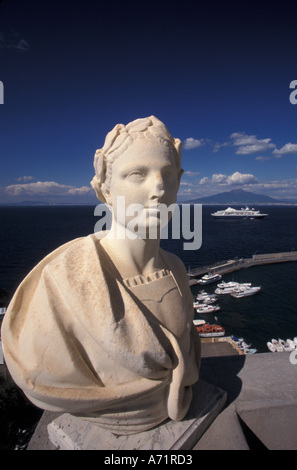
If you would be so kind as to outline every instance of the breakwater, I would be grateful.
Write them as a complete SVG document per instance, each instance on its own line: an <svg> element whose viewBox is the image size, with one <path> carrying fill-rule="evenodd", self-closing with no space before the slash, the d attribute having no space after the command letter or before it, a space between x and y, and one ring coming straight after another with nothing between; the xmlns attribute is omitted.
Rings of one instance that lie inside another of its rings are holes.
<svg viewBox="0 0 297 470"><path fill-rule="evenodd" d="M286 252L265 254L255 254L250 258L238 258L219 262L215 264L196 268L189 270L188 274L190 278L190 284L192 279L195 284L195 278L202 276L210 272L216 272L220 274L224 274L233 272L239 270L259 265L272 264L277 263L292 262L297 261L297 251Z"/></svg>

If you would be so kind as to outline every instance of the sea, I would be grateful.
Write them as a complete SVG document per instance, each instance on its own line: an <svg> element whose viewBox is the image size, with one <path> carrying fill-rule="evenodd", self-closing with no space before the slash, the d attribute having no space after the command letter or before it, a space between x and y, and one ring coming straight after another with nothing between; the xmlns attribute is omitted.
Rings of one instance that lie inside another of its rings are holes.
<svg viewBox="0 0 297 470"><path fill-rule="evenodd" d="M220 324L225 328L226 334L241 337L260 353L268 352L267 343L272 338L294 338L297 334L297 262L289 262L248 268L222 276L225 281L251 282L255 286L261 286L261 291L256 295L239 299L235 299L228 295L220 296L218 300L220 310L214 314L194 315L208 322ZM3 291L10 299L19 284L30 271L41 259L60 245L73 239L93 233L98 218L94 214L95 206L1 206L0 211L1 230L0 235L0 291L3 299ZM210 213L226 207L204 205L202 209L202 218L199 222L202 233L202 244L198 250L184 250L184 239L174 239L170 237L161 241L161 246L180 257L187 270L237 258L248 258L255 254L297 251L297 206L265 206L256 208L269 215L262 220L228 220L214 219ZM202 289L196 284L190 288L194 296ZM211 284L203 288L212 294L217 285Z"/></svg>

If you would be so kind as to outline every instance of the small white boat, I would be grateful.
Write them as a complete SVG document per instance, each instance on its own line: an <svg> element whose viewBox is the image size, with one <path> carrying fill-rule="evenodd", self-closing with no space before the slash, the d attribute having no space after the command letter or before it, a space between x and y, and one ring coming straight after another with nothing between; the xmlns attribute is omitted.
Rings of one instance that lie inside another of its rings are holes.
<svg viewBox="0 0 297 470"><path fill-rule="evenodd" d="M211 304L216 302L217 301L217 297L215 296L213 297L206 297L202 299L199 299L203 301L203 303L207 304Z"/></svg>
<svg viewBox="0 0 297 470"><path fill-rule="evenodd" d="M251 344L248 344L244 341L242 342L238 345L239 348L243 350L248 349L251 347Z"/></svg>
<svg viewBox="0 0 297 470"><path fill-rule="evenodd" d="M271 342L275 347L276 348L276 352L283 352L284 350L283 346L275 339L272 339Z"/></svg>
<svg viewBox="0 0 297 470"><path fill-rule="evenodd" d="M278 342L282 347L285 352L288 352L293 351L294 348L293 348L285 341L281 339L279 339Z"/></svg>
<svg viewBox="0 0 297 470"><path fill-rule="evenodd" d="M196 298L198 300L204 301L207 300L217 300L217 295L213 294L211 294L207 293L203 291L197 295Z"/></svg>
<svg viewBox="0 0 297 470"><path fill-rule="evenodd" d="M228 282L222 281L221 283L217 284L217 287L221 288L221 289L237 287L241 285L242 286L251 286L251 283L241 283L233 281Z"/></svg>
<svg viewBox="0 0 297 470"><path fill-rule="evenodd" d="M286 340L286 341L289 346L289 347L293 348L290 350L292 350L296 349L297 345L293 340L289 339Z"/></svg>
<svg viewBox="0 0 297 470"><path fill-rule="evenodd" d="M238 347L243 350L244 349L250 348L251 346L251 344L247 344L244 340L243 338L235 339L237 338L232 337L233 340Z"/></svg>
<svg viewBox="0 0 297 470"><path fill-rule="evenodd" d="M222 283L218 284L218 286L216 290L215 289L215 294L229 294L233 293L235 289L249 287L251 286L251 283L244 283L234 282L224 283L224 280Z"/></svg>
<svg viewBox="0 0 297 470"><path fill-rule="evenodd" d="M212 313L221 309L220 308L218 305L208 305L202 304L195 310L199 313Z"/></svg>
<svg viewBox="0 0 297 470"><path fill-rule="evenodd" d="M204 285L204 284L208 284L219 281L222 277L220 274L216 273L208 273L208 274L203 276L202 278L198 280L198 283Z"/></svg>
<svg viewBox="0 0 297 470"><path fill-rule="evenodd" d="M276 345L271 342L268 341L267 344L268 349L272 352L275 353L273 352L277 352L277 348Z"/></svg>
<svg viewBox="0 0 297 470"><path fill-rule="evenodd" d="M246 287L241 287L237 289L234 290L231 294L232 297L236 298L240 298L249 296L253 295L257 293L261 290L261 287L252 287L244 286Z"/></svg>
<svg viewBox="0 0 297 470"><path fill-rule="evenodd" d="M256 348L247 348L243 350L245 352L243 353L247 355L251 354L255 354L257 351L257 349Z"/></svg>
<svg viewBox="0 0 297 470"><path fill-rule="evenodd" d="M225 289L220 288L216 288L215 290L215 294L219 295L224 294L231 294L229 293L233 292L234 288L223 288Z"/></svg>
<svg viewBox="0 0 297 470"><path fill-rule="evenodd" d="M205 320L199 319L194 319L193 322L195 326L200 326L205 325L206 321L205 323Z"/></svg>
<svg viewBox="0 0 297 470"><path fill-rule="evenodd" d="M217 296L213 296L209 295L211 296L207 297L200 298L200 296L198 296L196 301L193 302L193 307L196 308L200 307L202 305L207 304L212 304L216 302L217 300Z"/></svg>

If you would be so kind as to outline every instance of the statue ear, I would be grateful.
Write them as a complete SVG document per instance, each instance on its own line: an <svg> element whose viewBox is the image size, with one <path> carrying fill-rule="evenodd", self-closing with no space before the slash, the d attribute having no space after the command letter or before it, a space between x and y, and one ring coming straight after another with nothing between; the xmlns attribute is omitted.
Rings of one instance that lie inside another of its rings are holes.
<svg viewBox="0 0 297 470"><path fill-rule="evenodd" d="M106 204L111 206L111 197L110 192L108 188L107 189L104 183L101 187L101 192L104 198Z"/></svg>
<svg viewBox="0 0 297 470"><path fill-rule="evenodd" d="M106 203L106 200L104 192L104 185L101 184L98 179L96 175L95 175L91 182L91 186L92 186L95 192L97 197L101 202Z"/></svg>

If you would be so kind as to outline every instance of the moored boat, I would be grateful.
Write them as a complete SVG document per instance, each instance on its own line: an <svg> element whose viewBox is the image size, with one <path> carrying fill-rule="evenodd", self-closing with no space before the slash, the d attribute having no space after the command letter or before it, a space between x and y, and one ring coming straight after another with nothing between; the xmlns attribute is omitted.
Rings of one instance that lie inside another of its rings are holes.
<svg viewBox="0 0 297 470"><path fill-rule="evenodd" d="M198 280L198 283L202 285L207 284L208 284L219 281L222 277L220 274L216 273L208 273L208 274L203 276L202 278Z"/></svg>
<svg viewBox="0 0 297 470"><path fill-rule="evenodd" d="M206 292L202 291L196 296L197 301L198 300L204 301L209 299L212 300L217 300L218 296L214 294L210 294Z"/></svg>
<svg viewBox="0 0 297 470"><path fill-rule="evenodd" d="M236 298L240 298L249 296L254 295L260 291L261 289L261 287L254 287L244 286L246 287L241 287L234 290L231 294L232 297Z"/></svg>
<svg viewBox="0 0 297 470"><path fill-rule="evenodd" d="M215 294L230 294L234 292L234 290L244 287L250 287L251 285L251 283L247 283L231 282L225 283L227 282L221 281L223 282L217 285L217 289L215 290Z"/></svg>
<svg viewBox="0 0 297 470"><path fill-rule="evenodd" d="M254 354L258 351L257 350L256 348L248 348L243 350L244 354L248 355L250 354Z"/></svg>
<svg viewBox="0 0 297 470"><path fill-rule="evenodd" d="M196 310L199 313L212 313L217 311L221 309L220 308L218 305L213 305L199 304L201 305L197 307Z"/></svg>
<svg viewBox="0 0 297 470"><path fill-rule="evenodd" d="M296 349L297 345L293 340L289 339L286 340L286 341L288 344L292 349L292 350Z"/></svg>
<svg viewBox="0 0 297 470"><path fill-rule="evenodd" d="M272 352L277 352L277 348L276 345L269 341L268 340L267 345L268 349Z"/></svg>
<svg viewBox="0 0 297 470"><path fill-rule="evenodd" d="M202 300L203 305L204 304L211 304L215 303L217 299L215 296L215 298L209 297L207 297ZM197 301L194 301L194 307L199 307L199 305L201 305L199 300L195 300Z"/></svg>
<svg viewBox="0 0 297 470"><path fill-rule="evenodd" d="M196 327L198 332L201 337L220 337L225 335L225 330L222 326L214 324L213 325L211 324L206 323L206 324L199 326Z"/></svg>
<svg viewBox="0 0 297 470"><path fill-rule="evenodd" d="M221 289L238 287L239 286L251 286L251 283L240 283L235 281L231 281L227 282L223 281L221 283L217 284L217 287L221 288Z"/></svg>
<svg viewBox="0 0 297 470"><path fill-rule="evenodd" d="M278 338L278 342L282 347L285 352L289 352L293 351L294 347L293 349L285 340L279 339Z"/></svg>
<svg viewBox="0 0 297 470"><path fill-rule="evenodd" d="M239 349L245 354L255 354L257 351L257 349L251 347L251 344L247 344L244 338L236 338L236 337L231 335L231 339L233 340L237 347Z"/></svg>
<svg viewBox="0 0 297 470"><path fill-rule="evenodd" d="M195 326L200 326L205 324L206 323L205 320L199 319L194 319L193 322Z"/></svg>
<svg viewBox="0 0 297 470"><path fill-rule="evenodd" d="M206 291L202 290L197 294L197 297L196 295L197 300L202 300L210 295L210 293L209 295Z"/></svg>
<svg viewBox="0 0 297 470"><path fill-rule="evenodd" d="M276 352L282 352L284 351L283 347L277 340L273 338L271 341L271 342L276 349Z"/></svg>
<svg viewBox="0 0 297 470"><path fill-rule="evenodd" d="M193 302L193 306L194 308L198 308L205 305L210 305L216 302L216 300L214 299L204 299L202 303L199 301L195 301Z"/></svg>

